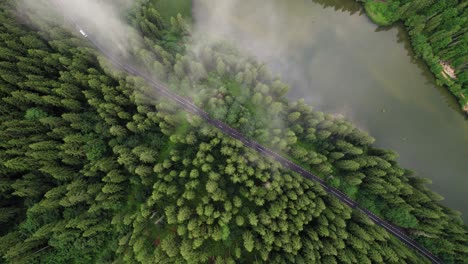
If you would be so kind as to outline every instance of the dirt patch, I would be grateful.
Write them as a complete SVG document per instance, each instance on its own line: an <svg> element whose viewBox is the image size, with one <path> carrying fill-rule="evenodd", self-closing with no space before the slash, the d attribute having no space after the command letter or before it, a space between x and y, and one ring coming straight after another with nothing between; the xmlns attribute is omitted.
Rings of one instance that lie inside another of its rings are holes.
<svg viewBox="0 0 468 264"><path fill-rule="evenodd" d="M468 114L468 103L466 103L463 108L464 112ZM460 95L464 100L465 98L465 97L463 93L460 93Z"/></svg>
<svg viewBox="0 0 468 264"><path fill-rule="evenodd" d="M442 74L443 74L445 78L457 79L456 78L455 71L448 62L442 61L440 61L440 63L443 68Z"/></svg>

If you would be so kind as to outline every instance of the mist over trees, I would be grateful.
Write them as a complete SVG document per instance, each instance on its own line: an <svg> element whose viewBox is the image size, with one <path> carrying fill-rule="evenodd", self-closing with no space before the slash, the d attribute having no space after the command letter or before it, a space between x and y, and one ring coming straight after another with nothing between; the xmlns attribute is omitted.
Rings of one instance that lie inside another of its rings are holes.
<svg viewBox="0 0 468 264"><path fill-rule="evenodd" d="M10 1L0 4L0 138L0 262L5 263L421 263L428 262L359 212L353 211L323 190L319 185L282 167L279 163L252 150L157 94L142 80L117 69L78 35L70 34L57 25L46 24L47 31L37 32L18 19ZM180 15L166 20L162 18L154 1L142 1L128 13L129 23L143 36L144 44L131 51L145 67L176 92L190 98L213 117L223 120L247 136L290 158L329 182L372 211L393 223L447 263L463 263L468 257L467 230L458 213L438 203L442 198L427 188L427 180L413 176L411 172L398 166L396 153L372 147L374 139L342 118L316 111L302 101L290 102L284 97L289 87L272 75L265 66L223 42L208 46L195 53L190 47L189 23Z"/></svg>

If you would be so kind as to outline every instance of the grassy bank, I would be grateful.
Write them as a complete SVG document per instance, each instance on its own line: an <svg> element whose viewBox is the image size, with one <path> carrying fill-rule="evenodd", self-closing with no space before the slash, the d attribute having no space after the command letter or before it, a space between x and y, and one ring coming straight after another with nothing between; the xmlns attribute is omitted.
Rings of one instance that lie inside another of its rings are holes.
<svg viewBox="0 0 468 264"><path fill-rule="evenodd" d="M364 6L366 13L373 22L381 26L387 26L391 25L394 21L393 16L391 16L392 12L390 11L391 7L386 2L382 1L367 1L369 2L365 2Z"/></svg>

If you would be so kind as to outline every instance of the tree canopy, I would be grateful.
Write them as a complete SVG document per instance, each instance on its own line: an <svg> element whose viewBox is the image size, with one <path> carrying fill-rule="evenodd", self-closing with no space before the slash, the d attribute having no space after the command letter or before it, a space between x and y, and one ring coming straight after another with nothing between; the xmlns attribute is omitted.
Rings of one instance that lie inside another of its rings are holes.
<svg viewBox="0 0 468 264"><path fill-rule="evenodd" d="M15 20L9 1L0 4L0 114L0 262L5 263L379 263L417 263L428 262L362 214L353 210L326 193L321 186L283 167L279 163L256 152L158 94L140 78L129 75L116 68L79 36L68 33L57 24L43 25L45 30L39 32ZM390 221L448 263L461 263L468 258L467 230L458 213L440 204L441 197L427 189L427 181L398 166L394 152L373 147L374 139L342 118L316 111L302 100L291 102L284 97L289 88L254 59L243 55L226 42L203 46L197 53L190 46L188 24L181 15L168 20L161 19L154 1L142 1L129 15L129 21L145 39L145 45L131 51L136 60L174 91L190 99L213 117L219 118L247 136L290 158L331 183L377 214Z"/></svg>

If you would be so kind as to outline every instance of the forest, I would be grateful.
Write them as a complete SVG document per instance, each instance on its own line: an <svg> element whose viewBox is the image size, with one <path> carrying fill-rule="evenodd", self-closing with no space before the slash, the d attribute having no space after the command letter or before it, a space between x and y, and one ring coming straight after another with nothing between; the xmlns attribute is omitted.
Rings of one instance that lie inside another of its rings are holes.
<svg viewBox="0 0 468 264"><path fill-rule="evenodd" d="M364 3L366 11L370 18L379 25L385 26L393 24L398 21L402 21L406 27L411 40L412 45L416 55L424 60L437 79L438 84L447 87L450 91L457 99L464 112L468 115L468 2L459 0L356 0Z"/></svg>
<svg viewBox="0 0 468 264"><path fill-rule="evenodd" d="M62 26L66 21L40 24L41 31L30 26L32 18L15 12L14 1L1 1L0 9L0 263L361 263L430 263L362 214L350 208L325 192L321 186L281 166L278 162L260 155L201 119L155 93L141 78L129 75L117 68L78 34L69 33ZM447 263L468 263L468 230L457 212L440 204L442 197L428 189L429 181L398 165L396 152L375 148L373 138L342 117L316 111L302 100L290 101L285 97L289 87L271 73L264 64L242 53L228 43L220 42L194 49L190 40L190 18L180 15L165 17L156 0L141 0L125 16L142 37L144 45L135 47L131 55L175 92L189 98L214 118L222 120L247 136L293 160L349 195L371 211L389 221Z"/></svg>

